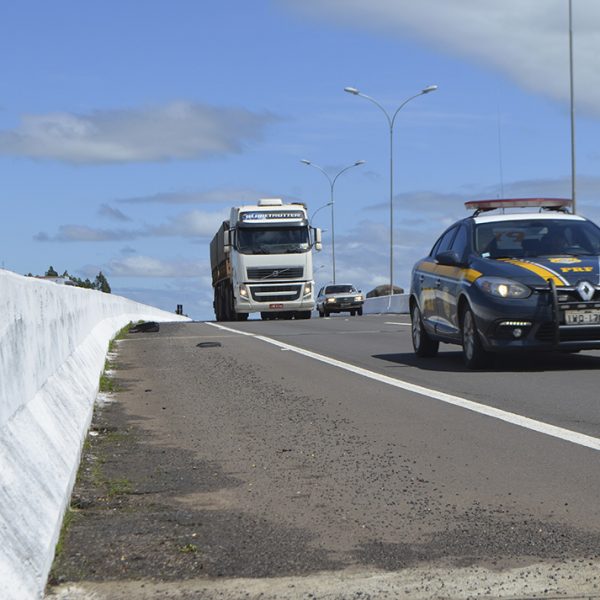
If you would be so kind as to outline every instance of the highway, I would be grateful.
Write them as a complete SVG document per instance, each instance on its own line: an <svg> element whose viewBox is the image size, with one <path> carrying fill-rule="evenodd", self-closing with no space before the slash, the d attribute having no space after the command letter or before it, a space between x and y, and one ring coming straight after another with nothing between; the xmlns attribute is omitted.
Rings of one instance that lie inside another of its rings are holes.
<svg viewBox="0 0 600 600"><path fill-rule="evenodd" d="M310 593L319 598L389 597L432 598L574 596L596 597L599 593L600 513L600 400L597 389L600 352L500 358L493 369L475 372L464 369L459 347L444 346L436 359L417 359L412 352L407 315L367 315L295 321L163 324L159 333L131 335L120 344L115 377L122 390L101 416L112 428L136 432L127 453L109 461L113 476L128 477L133 492L111 508L135 524L125 531L116 516L76 521L57 571L59 581L107 598L118 598L114 581L125 597L134 598L143 577L145 597L161 597L166 588L217 597L301 598ZM194 560L168 549L193 547ZM132 532L148 529L154 532L137 539ZM149 460L164 476L150 475ZM174 519L179 527L176 534L166 524ZM87 563L80 558L84 550L91 554ZM96 543L105 534L111 543Z"/></svg>

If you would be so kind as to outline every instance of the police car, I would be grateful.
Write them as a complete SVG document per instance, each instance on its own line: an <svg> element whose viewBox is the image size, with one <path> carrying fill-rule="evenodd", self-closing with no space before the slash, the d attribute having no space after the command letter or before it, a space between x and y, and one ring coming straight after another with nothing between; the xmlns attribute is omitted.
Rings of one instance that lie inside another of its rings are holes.
<svg viewBox="0 0 600 600"><path fill-rule="evenodd" d="M467 201L464 205L475 213L455 223L439 237L428 256L415 263L412 274L410 304L412 340L415 353L422 358L437 355L440 342L462 345L465 364L469 368L482 368L489 364L494 353L524 350L554 350L575 351L600 348L600 228L587 219L571 213L572 200L551 198Z"/></svg>

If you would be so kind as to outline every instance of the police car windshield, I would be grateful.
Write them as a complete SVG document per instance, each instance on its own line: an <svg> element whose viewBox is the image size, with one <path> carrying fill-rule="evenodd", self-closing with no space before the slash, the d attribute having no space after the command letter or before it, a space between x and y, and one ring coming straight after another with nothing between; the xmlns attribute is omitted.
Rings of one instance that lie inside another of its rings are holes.
<svg viewBox="0 0 600 600"><path fill-rule="evenodd" d="M589 221L578 221L562 219L532 219L530 220L505 220L477 224L475 230L475 252L485 258L520 258L562 255L600 255L600 229Z"/></svg>
<svg viewBox="0 0 600 600"><path fill-rule="evenodd" d="M272 227L238 227L237 234L237 248L240 253L245 254L282 254L289 253L293 254L309 252L309 233L307 227Z"/></svg>

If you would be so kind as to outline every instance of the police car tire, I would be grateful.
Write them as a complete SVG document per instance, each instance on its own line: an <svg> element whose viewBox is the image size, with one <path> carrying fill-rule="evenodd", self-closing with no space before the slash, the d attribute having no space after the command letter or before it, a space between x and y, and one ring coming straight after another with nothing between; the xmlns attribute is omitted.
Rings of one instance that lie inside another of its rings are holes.
<svg viewBox="0 0 600 600"><path fill-rule="evenodd" d="M482 345L481 340L475 322L474 316L472 311L469 307L465 307L461 320L462 326L462 336L463 356L465 364L469 369L479 369L490 365L493 355L485 351Z"/></svg>
<svg viewBox="0 0 600 600"><path fill-rule="evenodd" d="M411 310L411 334L414 351L417 356L422 357L432 357L437 355L439 347L439 342L431 339L425 330L421 318L421 313L416 303Z"/></svg>

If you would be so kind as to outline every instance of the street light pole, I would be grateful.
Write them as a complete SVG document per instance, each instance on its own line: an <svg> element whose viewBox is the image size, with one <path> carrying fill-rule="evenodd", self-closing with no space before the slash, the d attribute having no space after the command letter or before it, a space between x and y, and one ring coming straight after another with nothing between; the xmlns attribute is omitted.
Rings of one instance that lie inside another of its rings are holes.
<svg viewBox="0 0 600 600"><path fill-rule="evenodd" d="M332 282L336 284L335 242L334 208L334 188L336 181L341 174L350 169L362 165L366 161L360 160L340 170L333 178L320 166L307 160L303 159L300 162L306 165L314 167L323 173L327 179L330 185L330 201L322 207L330 205L331 207L331 219L332 241ZM313 214L313 217L319 209Z"/></svg>
<svg viewBox="0 0 600 600"><path fill-rule="evenodd" d="M344 91L354 95L362 97L374 103L384 114L387 120L389 128L390 166L390 179L389 194L390 216L390 304L393 293L393 242L394 238L393 231L393 141L393 131L396 118L401 109L410 101L420 96L437 90L438 85L432 85L423 89L418 93L405 100L395 111L391 117L388 112L380 103L373 98L365 94L361 93L358 89L351 87L344 88Z"/></svg>
<svg viewBox="0 0 600 600"><path fill-rule="evenodd" d="M574 90L573 67L573 42L572 19L572 1L569 0L568 8L569 18L569 50L570 94L570 114L571 136L571 177L572 199L572 212L576 214L576 183L575 148L575 127L574 104Z"/></svg>

